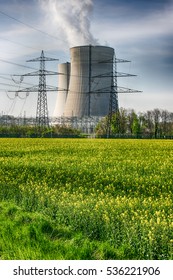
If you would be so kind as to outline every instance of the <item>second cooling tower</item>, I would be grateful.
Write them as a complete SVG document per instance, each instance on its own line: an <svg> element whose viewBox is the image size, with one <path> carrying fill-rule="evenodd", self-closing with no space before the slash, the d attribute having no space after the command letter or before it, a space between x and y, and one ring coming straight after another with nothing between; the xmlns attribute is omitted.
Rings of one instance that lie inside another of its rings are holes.
<svg viewBox="0 0 173 280"><path fill-rule="evenodd" d="M113 67L114 49L109 47L101 46L84 46L74 47L70 49L71 59L71 66L69 87L63 115L66 117L79 117L79 118L87 116L104 116L108 114L109 110L110 95L113 79Z"/></svg>
<svg viewBox="0 0 173 280"><path fill-rule="evenodd" d="M67 97L69 85L70 75L70 64L71 63L67 62L58 65L58 74L59 72L58 81L58 93L55 107L54 114L55 117L63 116L64 112L65 105Z"/></svg>

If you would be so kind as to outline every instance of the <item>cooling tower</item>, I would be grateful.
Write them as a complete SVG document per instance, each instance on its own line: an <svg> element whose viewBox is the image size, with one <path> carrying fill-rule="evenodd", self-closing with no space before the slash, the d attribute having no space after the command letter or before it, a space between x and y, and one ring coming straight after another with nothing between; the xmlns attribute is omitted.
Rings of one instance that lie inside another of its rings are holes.
<svg viewBox="0 0 173 280"><path fill-rule="evenodd" d="M84 46L74 47L70 49L71 59L71 70L69 88L64 111L64 116L69 117L78 117L80 118L86 116L104 116L108 114L109 110L109 106L110 94L112 83L114 49L109 47L101 46L90 46Z"/></svg>
<svg viewBox="0 0 173 280"><path fill-rule="evenodd" d="M58 79L58 91L56 103L55 107L54 114L55 117L62 116L64 112L65 105L68 92L69 85L70 73L70 64L71 63L67 62L58 65L58 74L59 72Z"/></svg>

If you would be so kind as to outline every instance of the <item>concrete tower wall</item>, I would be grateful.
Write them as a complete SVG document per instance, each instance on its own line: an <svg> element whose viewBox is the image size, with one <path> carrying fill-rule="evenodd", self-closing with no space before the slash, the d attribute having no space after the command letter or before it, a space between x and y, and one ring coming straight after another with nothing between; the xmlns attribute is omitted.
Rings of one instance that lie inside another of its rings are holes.
<svg viewBox="0 0 173 280"><path fill-rule="evenodd" d="M58 71L59 75L58 76L58 91L56 103L54 113L54 117L63 116L64 112L65 105L68 93L70 76L70 64L68 61L67 63L63 63L58 65Z"/></svg>
<svg viewBox="0 0 173 280"><path fill-rule="evenodd" d="M109 104L112 81L113 65L114 49L109 47L101 46L90 46L84 46L74 47L70 49L71 59L71 70L69 88L64 110L64 116L68 117L77 116L75 117L94 116L104 116L108 114L109 110Z"/></svg>

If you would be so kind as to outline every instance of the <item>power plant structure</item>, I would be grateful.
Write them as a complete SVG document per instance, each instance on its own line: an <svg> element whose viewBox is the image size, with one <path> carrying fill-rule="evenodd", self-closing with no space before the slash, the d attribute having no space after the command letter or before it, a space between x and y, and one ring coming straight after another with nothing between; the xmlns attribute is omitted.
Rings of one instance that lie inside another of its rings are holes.
<svg viewBox="0 0 173 280"><path fill-rule="evenodd" d="M70 49L71 62L62 63L58 65L58 93L54 113L54 117L57 123L70 125L80 129L84 132L92 133L99 120L108 115L108 122L110 122L112 114L118 110L118 92L137 92L139 91L122 88L118 89L117 82L117 77L136 76L130 74L116 72L116 64L120 62L130 62L126 60L116 58L114 49L110 47L97 45L99 46L85 45L87 46L77 46Z"/></svg>
<svg viewBox="0 0 173 280"><path fill-rule="evenodd" d="M109 110L109 103L112 80L113 63L109 63L112 61L113 62L114 53L114 49L108 47L98 46L88 46L74 47L70 49L71 57L71 67L69 67L69 64L64 65L64 64L59 65L59 73L63 67L63 73L59 75L58 92L59 97L57 98L57 102L55 111L55 115L59 116L70 117L78 117L78 118L94 116L104 116L108 114ZM106 73L109 74L106 79L102 79L102 75L105 75ZM64 91L61 87L66 84L67 86ZM107 88L105 93L103 92L103 88ZM66 71L67 75L64 75ZM63 115L62 112L62 107L63 109Z"/></svg>
<svg viewBox="0 0 173 280"><path fill-rule="evenodd" d="M55 108L54 113L55 117L59 116L63 116L64 114L64 110L68 93L69 88L70 74L70 63L68 62L60 64L58 66L59 79L58 80L58 93Z"/></svg>
<svg viewBox="0 0 173 280"><path fill-rule="evenodd" d="M113 114L118 111L118 93L124 93L139 92L141 91L120 87L117 84L117 78L122 77L137 76L130 74L117 72L117 63L130 62L126 60L116 58L115 52L113 48L106 46L99 46L88 45L84 46L75 46L70 49L70 54L71 58L70 62L62 63L58 65L58 72L48 71L45 68L45 62L59 60L57 59L49 58L44 56L43 50L40 57L27 61L30 62L40 62L40 67L39 71L28 73L21 76L21 82L23 77L32 76L39 76L39 85L28 88L21 89L15 92L16 98L21 92L26 92L26 96L28 96L30 92L38 92L37 105L36 120L35 122L38 127L48 127L51 122L52 125L57 124L69 126L81 130L82 132L90 134L94 132L95 127L102 118L107 116L106 134L108 138L111 133L111 122ZM47 91L57 91L57 98L53 117L51 119L48 115ZM46 86L46 75L58 75L58 87Z"/></svg>

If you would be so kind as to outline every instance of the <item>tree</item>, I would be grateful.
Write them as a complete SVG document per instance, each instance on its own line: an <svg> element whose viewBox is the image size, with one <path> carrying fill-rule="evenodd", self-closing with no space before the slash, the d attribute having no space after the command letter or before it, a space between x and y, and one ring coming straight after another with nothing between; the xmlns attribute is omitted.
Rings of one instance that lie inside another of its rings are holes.
<svg viewBox="0 0 173 280"><path fill-rule="evenodd" d="M127 130L127 112L124 108L120 108L114 115L113 113L112 119L111 130L113 135L122 135L126 134Z"/></svg>
<svg viewBox="0 0 173 280"><path fill-rule="evenodd" d="M144 134L145 132L145 136L152 138L154 135L154 128L153 119L153 115L152 111L146 111L148 112L144 113L144 117L145 129Z"/></svg>
<svg viewBox="0 0 173 280"><path fill-rule="evenodd" d="M105 117L101 119L101 120L97 125L95 129L95 132L97 136L101 136L106 135L107 127L108 117Z"/></svg>
<svg viewBox="0 0 173 280"><path fill-rule="evenodd" d="M139 137L139 135L141 132L141 118L139 118L139 116L135 113L136 112L132 109L128 111L127 119L128 121L128 125L127 123L128 129L128 133L132 134L130 135L134 135L138 137Z"/></svg>
<svg viewBox="0 0 173 280"><path fill-rule="evenodd" d="M152 112L154 124L154 134L155 138L156 138L160 137L160 119L161 111L158 109L154 109Z"/></svg>
<svg viewBox="0 0 173 280"><path fill-rule="evenodd" d="M171 126L170 113L166 110L162 110L160 115L161 119L160 132L161 130L161 136L164 137L168 135L171 135Z"/></svg>
<svg viewBox="0 0 173 280"><path fill-rule="evenodd" d="M132 134L136 136L138 138L140 136L141 132L141 127L139 117L135 114L133 119L132 128Z"/></svg>

